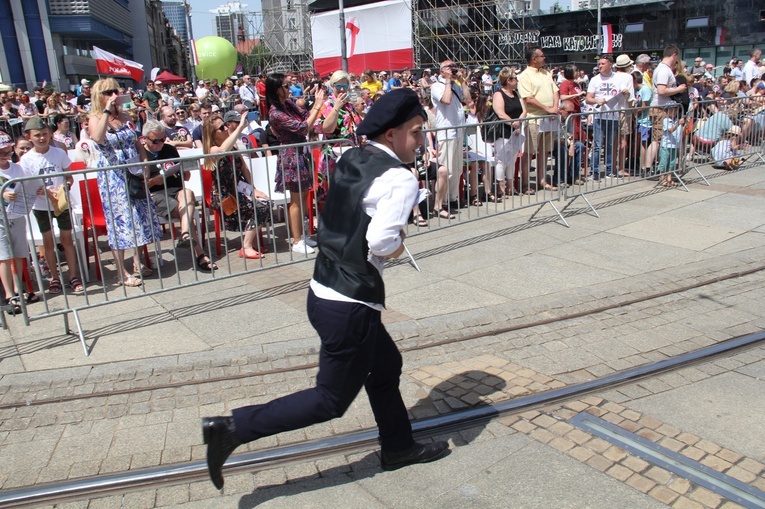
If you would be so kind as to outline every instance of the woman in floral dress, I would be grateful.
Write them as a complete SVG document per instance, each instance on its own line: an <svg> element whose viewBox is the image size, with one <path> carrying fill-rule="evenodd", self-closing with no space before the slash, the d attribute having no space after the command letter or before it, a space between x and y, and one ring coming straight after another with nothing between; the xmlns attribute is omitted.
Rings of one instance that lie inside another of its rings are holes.
<svg viewBox="0 0 765 509"><path fill-rule="evenodd" d="M269 110L269 127L278 140L280 145L303 143L307 141L309 126L313 126L324 103L325 93L322 87L316 92L314 105L310 111L300 108L289 96L290 79L279 73L268 75L266 82L266 97ZM279 192L290 191L290 202L288 206L288 226L293 238L292 252L310 254L314 252L304 238L302 215L308 191L313 187L313 171L310 155L301 148L285 148L279 150L275 178L275 190Z"/></svg>
<svg viewBox="0 0 765 509"><path fill-rule="evenodd" d="M99 190L106 222L109 244L113 251L120 275L120 283L126 286L141 286L143 277L151 275L151 269L141 265L138 248L150 243L162 235L154 205L149 198L135 199L128 196L126 171L144 176L139 164L147 159L143 147L139 142L135 129L128 116L115 101L118 96L118 84L113 78L98 80L92 87L91 116L89 120L89 132L94 148L91 163L94 167L103 168L129 163L136 163L136 167L129 170L122 169L99 172L97 178ZM126 269L124 261L125 249L133 249L133 274Z"/></svg>

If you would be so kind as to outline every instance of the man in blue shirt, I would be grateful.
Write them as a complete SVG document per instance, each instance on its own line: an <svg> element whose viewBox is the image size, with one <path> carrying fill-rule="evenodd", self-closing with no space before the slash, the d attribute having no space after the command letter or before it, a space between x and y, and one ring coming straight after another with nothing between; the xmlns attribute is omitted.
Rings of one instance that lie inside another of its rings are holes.
<svg viewBox="0 0 765 509"><path fill-rule="evenodd" d="M389 80L388 85L388 91L391 91L402 88L401 76L399 72L394 72L393 77Z"/></svg>
<svg viewBox="0 0 765 509"><path fill-rule="evenodd" d="M302 97L303 93L303 89L302 85L298 82L298 78L294 75L291 79L290 92L292 97L296 99Z"/></svg>

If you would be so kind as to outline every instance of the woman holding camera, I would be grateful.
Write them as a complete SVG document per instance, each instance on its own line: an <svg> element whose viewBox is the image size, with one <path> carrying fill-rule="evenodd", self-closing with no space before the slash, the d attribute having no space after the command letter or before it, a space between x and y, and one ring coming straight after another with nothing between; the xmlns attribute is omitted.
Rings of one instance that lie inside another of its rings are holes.
<svg viewBox="0 0 765 509"><path fill-rule="evenodd" d="M98 80L92 87L91 114L88 127L93 149L89 166L104 168L130 163L136 166L126 169L117 169L98 172L97 176L98 186L105 218L109 244L115 254L114 258L120 274L120 284L127 286L141 286L143 277L151 276L153 270L141 264L138 248L150 243L162 235L154 205L145 193L143 198L132 198L128 191L128 172L143 179L145 171L141 165L146 159L144 148L139 142L135 127L118 101L119 84L112 78ZM126 270L124 262L124 253L126 249L133 249L133 273Z"/></svg>
<svg viewBox="0 0 765 509"><path fill-rule="evenodd" d="M266 83L266 95L269 111L269 127L280 145L305 143L309 132L309 126L313 126L319 116L325 97L324 88L319 88L315 95L315 105L309 110L301 109L290 96L290 80L281 73L276 73L268 76ZM290 191L290 202L288 208L288 218L289 230L293 238L292 251L311 255L314 251L304 237L303 226L303 209L308 191L313 187L313 169L310 156L303 148L281 148L278 152L277 168L275 176L275 190L279 192Z"/></svg>
<svg viewBox="0 0 765 509"><path fill-rule="evenodd" d="M358 138L355 132L357 126L362 120L355 108L349 102L350 77L345 71L339 70L332 74L329 82L331 89L330 96L320 105L320 113L313 127L316 133L323 135L325 140L331 139L350 140L353 145L358 145ZM321 188L325 191L331 174L334 169L336 160L340 154L341 147L348 147L352 145L339 143L334 146L325 145L321 157L319 167L319 179Z"/></svg>

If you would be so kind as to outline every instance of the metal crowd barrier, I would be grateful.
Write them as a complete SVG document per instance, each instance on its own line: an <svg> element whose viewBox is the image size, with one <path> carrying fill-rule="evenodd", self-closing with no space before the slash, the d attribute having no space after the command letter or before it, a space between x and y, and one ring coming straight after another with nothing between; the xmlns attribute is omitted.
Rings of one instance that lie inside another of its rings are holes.
<svg viewBox="0 0 765 509"><path fill-rule="evenodd" d="M491 143L482 136L505 122L475 123L452 129L426 129L424 150L413 169L422 187L432 190L432 196L413 210L413 225L406 226L409 237L490 216L535 207L529 221L548 205L563 225L569 226L562 213L578 198L585 200L595 216L599 215L586 196L592 193L648 179L674 179L687 190L687 172L693 170L709 185L700 170L704 165L724 162L705 158L715 150L704 151L697 138L715 125L715 113L723 111L732 124L740 126L742 141L735 166L764 164L765 112L760 98L744 98L725 101L701 101L681 116L694 119L693 127L685 129L672 166L659 168L659 158L650 159L651 129L645 141L636 124L641 115L665 114L663 109L634 108L618 112L616 119L600 119L597 112L522 119ZM187 217L190 233L196 224L200 247L220 269L210 273L200 271L192 255L177 247L179 236L172 224L178 220L161 219L170 229L141 249L145 257L151 248L155 277L141 278L140 287L115 286L115 270L107 251L102 254L97 240L115 225L106 225L102 201L112 208L119 199L99 188L113 172L137 166L147 167L155 163L130 164L106 168L87 168L69 172L76 182L68 194L79 273L86 282L84 293L75 294L64 284L61 296L47 293L34 249L31 258L36 288L20 269L15 277L18 288L41 294L42 304L20 303L24 323L60 315L69 333L69 315L73 315L77 335L87 356L91 352L79 314L101 306L308 260L308 252L293 252L291 239L300 237L301 230L313 235L329 181L319 170L331 165L352 143L347 140L328 140L236 151L216 156L232 158L242 157L252 175L252 183L271 198L267 221L256 224L255 248L266 255L257 260L238 255L245 241L241 196L236 192L236 228L229 232L223 225L222 212L210 206L211 189L218 173L199 169L206 157L199 149L181 151L181 158L162 162L166 167L179 163L183 190L193 191L197 205ZM313 181L298 185L297 192L275 192L279 151L292 151L308 168ZM31 247L41 242L35 219L30 216L27 221L27 239ZM0 193L25 181L39 186L39 177L27 177L2 183ZM539 151L532 151L528 139L532 130L538 130ZM64 255L55 249L56 265L63 274ZM581 121L584 127L582 136L572 136L574 126ZM604 138L597 151L593 137L597 131ZM600 180L593 179L596 153ZM8 228L8 218L4 207L1 219ZM614 122L596 127L598 119ZM609 155L611 178L606 178ZM242 137L246 145L252 142L251 137ZM713 122L701 130L700 122ZM415 221L420 214L425 224ZM94 270L89 268L92 253ZM0 313L3 327L7 319ZM60 242L60 232L53 232Z"/></svg>

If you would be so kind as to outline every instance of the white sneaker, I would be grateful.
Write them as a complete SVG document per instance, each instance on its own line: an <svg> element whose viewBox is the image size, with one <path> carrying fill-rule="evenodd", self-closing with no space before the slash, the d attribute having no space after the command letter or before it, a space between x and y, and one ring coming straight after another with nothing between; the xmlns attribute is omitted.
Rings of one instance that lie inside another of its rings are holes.
<svg viewBox="0 0 765 509"><path fill-rule="evenodd" d="M294 252L304 254L311 254L315 253L315 250L309 246L301 239L298 243L294 244L293 242L291 249Z"/></svg>
<svg viewBox="0 0 765 509"><path fill-rule="evenodd" d="M303 235L302 240L307 246L312 248L317 246L318 245L317 241L312 238L312 237L305 235Z"/></svg>

